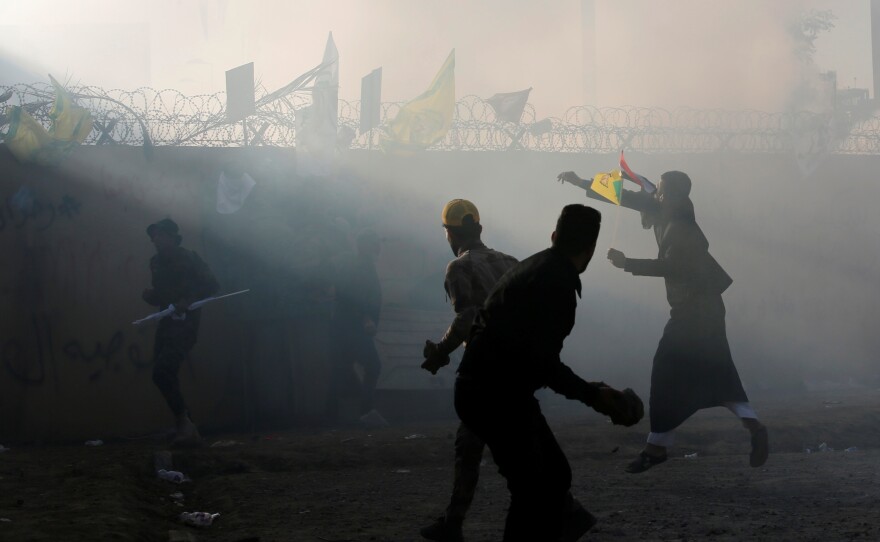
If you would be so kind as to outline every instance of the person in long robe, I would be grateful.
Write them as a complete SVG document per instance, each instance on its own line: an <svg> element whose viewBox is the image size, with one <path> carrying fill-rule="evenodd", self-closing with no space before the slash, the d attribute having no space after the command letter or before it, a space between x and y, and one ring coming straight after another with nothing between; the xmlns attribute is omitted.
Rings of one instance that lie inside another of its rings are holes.
<svg viewBox="0 0 880 542"><path fill-rule="evenodd" d="M653 360L649 406L651 430L645 447L626 470L631 473L640 473L666 460L667 450L674 442L674 430L698 410L719 406L728 407L751 433L750 463L753 468L765 464L769 451L767 428L759 420L747 397L732 358L726 333L725 318L726 311L721 295L733 281L708 251L709 242L696 222L693 203L689 197L692 183L688 175L678 171L670 171L663 174L654 194L622 190L621 205L641 212L643 227L653 228L659 251L656 259L634 259L613 248L607 253L612 265L634 275L664 278L670 315ZM572 172L560 174L559 179L587 185ZM587 195L597 199L588 188Z"/></svg>

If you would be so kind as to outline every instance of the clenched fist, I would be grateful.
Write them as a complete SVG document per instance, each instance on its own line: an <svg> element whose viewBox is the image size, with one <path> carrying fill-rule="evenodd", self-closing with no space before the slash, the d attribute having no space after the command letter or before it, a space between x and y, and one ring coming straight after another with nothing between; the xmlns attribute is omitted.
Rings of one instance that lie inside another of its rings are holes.
<svg viewBox="0 0 880 542"><path fill-rule="evenodd" d="M615 425L631 426L639 422L644 415L644 409L642 401L632 389L628 388L622 391L609 387L601 387L592 407L599 413L609 416Z"/></svg>

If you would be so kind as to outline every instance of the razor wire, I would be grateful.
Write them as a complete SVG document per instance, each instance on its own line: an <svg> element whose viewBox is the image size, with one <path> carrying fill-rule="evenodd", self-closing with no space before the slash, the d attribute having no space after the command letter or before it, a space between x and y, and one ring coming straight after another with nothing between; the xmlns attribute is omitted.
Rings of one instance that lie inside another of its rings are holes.
<svg viewBox="0 0 880 542"><path fill-rule="evenodd" d="M740 111L713 109L579 106L568 109L562 118L539 118L531 104L527 104L518 123L499 121L492 106L480 97L469 95L457 100L452 127L441 140L427 150L448 151L528 151L574 153L610 153L625 149L648 153L707 153L711 152L825 154L880 154L880 115L872 111L841 111L832 113ZM311 104L311 94L303 89L274 97L264 88L256 88L257 110L244 122L225 121L225 92L191 96L172 89L139 88L134 90L106 89L94 86L75 86L68 89L79 105L89 108L96 123L85 144L96 144L216 147L249 146L296 147L297 115ZM355 149L378 149L388 125L406 103L391 102L381 103L382 125L367 133L359 134L360 102L339 99L338 122L342 144ZM0 86L0 95L8 98L0 106L20 105L46 127L51 123L48 114L54 102L54 88L47 83Z"/></svg>

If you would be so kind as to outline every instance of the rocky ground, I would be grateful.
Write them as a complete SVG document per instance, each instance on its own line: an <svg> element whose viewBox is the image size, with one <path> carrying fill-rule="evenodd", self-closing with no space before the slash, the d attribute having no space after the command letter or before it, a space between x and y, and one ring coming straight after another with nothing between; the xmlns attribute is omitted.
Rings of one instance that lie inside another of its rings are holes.
<svg viewBox="0 0 880 542"><path fill-rule="evenodd" d="M0 541L170 540L263 541L419 541L418 528L432 520L445 505L451 482L454 421L367 430L355 429L246 435L236 434L210 435L202 449L172 450L173 466L193 479L180 485L157 479L153 466L155 453L167 449L163 443L149 440L108 442L96 448L77 445L13 445L0 456ZM765 467L748 468L748 434L725 409L702 412L681 429L671 460L642 475L625 474L622 467L641 448L648 422L629 429L614 427L590 411L550 402L545 407L574 471L574 493L599 519L599 524L582 540L601 541L647 540L786 541L880 540L880 390L814 392L788 397L752 397L770 431L772 455ZM508 494L487 453L480 487L464 533L469 541L499 541ZM183 525L176 517L182 512L196 510L220 513L213 525L202 529ZM220 441L235 441L227 446L209 446Z"/></svg>

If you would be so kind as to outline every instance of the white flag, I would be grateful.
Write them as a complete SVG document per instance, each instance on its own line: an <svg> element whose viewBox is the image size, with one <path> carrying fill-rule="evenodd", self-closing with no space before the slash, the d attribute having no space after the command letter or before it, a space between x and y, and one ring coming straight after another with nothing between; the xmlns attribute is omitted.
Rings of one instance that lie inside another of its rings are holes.
<svg viewBox="0 0 880 542"><path fill-rule="evenodd" d="M297 171L300 175L319 176L329 176L335 174L338 110L339 56L331 32L326 45L321 69L316 77L312 92L312 104L308 109L307 114L300 118L301 110L297 111L297 141L296 145Z"/></svg>

